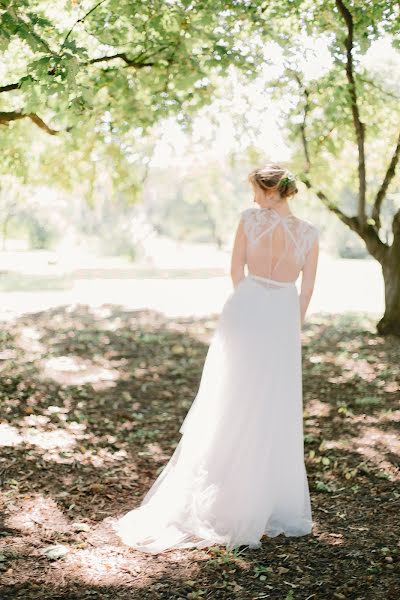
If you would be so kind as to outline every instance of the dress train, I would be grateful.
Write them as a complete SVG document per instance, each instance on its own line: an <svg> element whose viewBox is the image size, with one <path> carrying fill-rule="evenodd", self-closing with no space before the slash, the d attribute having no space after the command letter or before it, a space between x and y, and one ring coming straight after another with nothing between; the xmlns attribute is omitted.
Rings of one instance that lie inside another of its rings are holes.
<svg viewBox="0 0 400 600"><path fill-rule="evenodd" d="M295 282L280 282L248 273L236 287L225 302L207 352L198 392L180 428L181 438L173 454L137 508L133 509L117 520L113 527L122 541L132 548L154 554L175 548L204 547L220 544L232 549L244 545L259 549L263 533L272 538L282 533L286 536L300 536L311 533L312 519L308 484L304 461L301 351L299 299Z"/></svg>

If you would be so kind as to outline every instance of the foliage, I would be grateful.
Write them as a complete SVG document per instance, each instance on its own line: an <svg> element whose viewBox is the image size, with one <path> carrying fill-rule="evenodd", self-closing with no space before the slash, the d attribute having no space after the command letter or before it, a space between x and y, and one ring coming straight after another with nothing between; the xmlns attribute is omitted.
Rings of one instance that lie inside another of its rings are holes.
<svg viewBox="0 0 400 600"><path fill-rule="evenodd" d="M144 3L137 0L105 0L98 2L67 3L61 0L50 5L42 0L3 3L5 10L1 17L1 46L6 59L17 53L17 69L9 59L9 67L2 78L17 86L14 102L20 102L23 112L47 111L58 125L76 132L89 118L92 126L97 124L101 133L118 135L134 126L145 130L161 118L175 113L182 122L210 98L214 88L213 79L215 73L225 71L228 65L233 64L251 74L254 70L254 41L250 38L252 8L245 3L219 0L166 2L159 0ZM108 116L108 128L102 128L101 119L106 112Z"/></svg>
<svg viewBox="0 0 400 600"><path fill-rule="evenodd" d="M26 179L46 179L70 189L80 182L85 182L81 191L91 203L96 199L96 181L106 170L115 189L126 192L127 201L136 201L146 170L146 159L151 153L151 148L141 149L145 137L160 119L174 115L184 129L189 126L193 114L214 95L218 74L225 73L229 65L234 65L251 77L256 74L261 45L253 35L257 10L247 3L220 0L168 1L111 0L72 2L61 0L50 3L40 0L25 0L18 2L3 0L0 4L0 46L4 60L0 75L0 123L9 125L0 132L6 136L0 167L4 172L18 172ZM59 139L40 141L37 126ZM39 149L30 157L32 140ZM29 125L24 116L32 119Z"/></svg>

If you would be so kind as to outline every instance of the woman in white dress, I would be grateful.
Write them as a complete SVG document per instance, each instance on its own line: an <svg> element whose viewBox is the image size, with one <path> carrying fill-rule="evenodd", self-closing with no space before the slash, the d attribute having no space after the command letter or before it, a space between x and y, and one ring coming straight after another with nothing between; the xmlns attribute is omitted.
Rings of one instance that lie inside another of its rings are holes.
<svg viewBox="0 0 400 600"><path fill-rule="evenodd" d="M274 163L250 173L255 203L259 205L242 211L236 232L231 259L231 275L234 289L225 302L208 350L197 394L180 428L181 438L173 454L137 508L132 509L112 525L125 544L140 551L155 554L171 549L223 545L229 550L243 545L259 549L262 536L301 536L312 532L312 518L308 482L304 463L301 343L301 328L314 287L319 249L319 230L312 224L295 216L290 210L287 199L297 193L296 180L290 172ZM302 271L301 291L299 296L295 283Z"/></svg>

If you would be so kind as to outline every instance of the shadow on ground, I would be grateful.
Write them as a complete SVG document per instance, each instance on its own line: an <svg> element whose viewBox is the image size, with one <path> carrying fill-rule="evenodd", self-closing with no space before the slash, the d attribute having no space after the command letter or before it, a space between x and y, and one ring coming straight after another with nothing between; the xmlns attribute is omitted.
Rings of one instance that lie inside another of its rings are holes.
<svg viewBox="0 0 400 600"><path fill-rule="evenodd" d="M336 598L397 600L400 596L398 512L399 508L400 340L391 336L384 338L375 334L375 322L366 315L349 313L341 316L314 314L302 331L305 453L312 500L314 524L313 534L299 538L264 538L262 549L227 552L221 546L202 550L170 551L154 557L125 548L112 533L110 521L137 505L179 442L179 427L196 394L208 346L218 316L202 319L169 319L152 311L128 311L111 304L92 309L80 304L28 315L3 325L0 335L1 405L0 439L1 507L3 523L0 540L1 598L48 599L164 599L175 598L315 600Z"/></svg>

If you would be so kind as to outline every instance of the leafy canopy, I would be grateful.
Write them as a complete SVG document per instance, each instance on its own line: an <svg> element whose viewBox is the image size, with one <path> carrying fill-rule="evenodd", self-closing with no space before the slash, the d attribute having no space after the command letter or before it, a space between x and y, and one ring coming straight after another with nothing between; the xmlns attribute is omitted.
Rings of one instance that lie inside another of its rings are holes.
<svg viewBox="0 0 400 600"><path fill-rule="evenodd" d="M4 87L13 86L16 91L12 99L7 95L5 108L14 109L16 104L25 113L47 112L57 125L71 130L90 118L108 114L108 120L120 131L134 126L146 129L162 117L178 113L183 120L211 97L214 87L212 74L224 72L231 63L251 75L255 73L256 59L253 19L257 12L249 2L214 0L151 0L144 2L137 0L109 0L77 2L32 0L4 1L0 2L3 11L0 18L0 49L5 55L7 67L2 74Z"/></svg>

